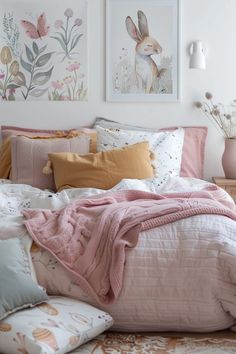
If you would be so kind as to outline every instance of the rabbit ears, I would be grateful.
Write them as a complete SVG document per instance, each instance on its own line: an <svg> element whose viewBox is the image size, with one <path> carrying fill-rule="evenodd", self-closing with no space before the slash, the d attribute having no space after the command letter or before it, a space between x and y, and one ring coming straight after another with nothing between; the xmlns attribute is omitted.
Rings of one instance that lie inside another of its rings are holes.
<svg viewBox="0 0 236 354"><path fill-rule="evenodd" d="M140 10L139 10L137 14L138 16L138 24L139 30L136 26L130 16L127 16L126 21L126 27L129 34L132 39L139 43L140 42L144 39L142 38L149 36L149 32L147 19L145 14Z"/></svg>

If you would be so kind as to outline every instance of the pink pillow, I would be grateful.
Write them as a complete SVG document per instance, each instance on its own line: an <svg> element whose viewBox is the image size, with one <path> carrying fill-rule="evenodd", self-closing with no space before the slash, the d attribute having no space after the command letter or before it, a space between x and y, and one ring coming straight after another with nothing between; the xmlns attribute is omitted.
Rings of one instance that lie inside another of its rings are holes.
<svg viewBox="0 0 236 354"><path fill-rule="evenodd" d="M185 135L183 149L181 167L180 176L185 177L191 177L203 179L204 175L205 146L208 129L207 127L184 127L185 131ZM174 130L178 127L172 127L168 128L161 129L161 131Z"/></svg>
<svg viewBox="0 0 236 354"><path fill-rule="evenodd" d="M77 131L85 133L94 133L96 129L84 128L65 130L58 130L60 129L54 130L48 130L38 129L26 128L14 126L6 126L2 125L1 128L1 133L3 142L7 137L13 136L22 135L30 137L41 136L49 136L54 135L58 133L64 134L68 134L72 131Z"/></svg>
<svg viewBox="0 0 236 354"><path fill-rule="evenodd" d="M88 136L83 135L69 139L65 138L41 139L33 139L22 136L11 137L11 144L12 172L11 178L13 183L28 184L34 187L45 189L57 190L54 183L53 175L47 175L43 174L43 168L46 164L48 159L48 153L63 152L72 152L81 154L85 154L89 153L90 144L90 140Z"/></svg>

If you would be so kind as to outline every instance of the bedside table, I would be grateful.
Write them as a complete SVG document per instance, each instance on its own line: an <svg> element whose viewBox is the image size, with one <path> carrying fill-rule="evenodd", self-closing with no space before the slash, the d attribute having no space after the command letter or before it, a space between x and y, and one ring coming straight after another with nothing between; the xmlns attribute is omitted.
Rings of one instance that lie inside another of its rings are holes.
<svg viewBox="0 0 236 354"><path fill-rule="evenodd" d="M236 179L228 179L221 177L213 177L213 182L218 186L222 188L227 191L234 200L236 203Z"/></svg>

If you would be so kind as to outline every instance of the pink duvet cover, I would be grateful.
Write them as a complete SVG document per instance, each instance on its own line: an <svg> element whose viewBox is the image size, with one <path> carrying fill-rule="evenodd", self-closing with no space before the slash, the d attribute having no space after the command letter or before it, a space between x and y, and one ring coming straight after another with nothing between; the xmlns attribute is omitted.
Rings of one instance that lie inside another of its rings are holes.
<svg viewBox="0 0 236 354"><path fill-rule="evenodd" d="M39 246L48 251L62 264L76 283L103 305L116 301L122 288L126 248L132 248L137 244L140 231L144 231L188 217L205 213L219 215L225 215L236 221L235 204L226 200L221 200L221 191L216 185L203 191L184 193L175 193L162 195L134 190L111 192L105 193L96 198L85 198L70 204L59 211L44 210L24 210L23 214L26 219L24 223L30 235Z"/></svg>
<svg viewBox="0 0 236 354"><path fill-rule="evenodd" d="M195 331L202 332L213 331L235 327L236 317L236 222L227 217L222 215L201 214L180 220L145 231L141 232L136 246L126 250L126 258L124 269L123 285L118 299L114 304L101 306L113 316L115 321L113 329L124 331ZM54 194L24 185L13 185L6 181L6 184L0 184L0 239L18 236L27 236L26 229L23 223L22 210L28 208L34 209L39 208L44 209L59 210L75 200L101 193L101 191L88 189L84 190L73 189ZM46 287L49 294L60 294L80 299L101 307L91 296L83 291L80 286L76 285L70 275L50 253L35 246L31 250L36 273L40 284ZM123 180L115 189L136 189L150 191L157 193L170 193L202 190L211 184L199 180L174 177L160 183L160 179L149 181ZM229 196L221 189L221 198L232 202Z"/></svg>

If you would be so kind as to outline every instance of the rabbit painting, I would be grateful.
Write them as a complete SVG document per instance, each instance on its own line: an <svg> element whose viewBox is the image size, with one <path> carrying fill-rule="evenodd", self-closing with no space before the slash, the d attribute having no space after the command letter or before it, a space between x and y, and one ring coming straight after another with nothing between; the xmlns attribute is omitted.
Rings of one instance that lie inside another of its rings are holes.
<svg viewBox="0 0 236 354"><path fill-rule="evenodd" d="M138 89L143 91L146 93L156 93L157 91L158 81L163 74L167 70L163 69L158 69L157 65L151 56L157 54L161 54L162 48L158 41L149 35L148 21L145 14L140 9L137 13L138 17L138 29L133 21L130 16L127 16L125 22L127 31L131 38L137 43L135 49L135 74L137 86Z"/></svg>

